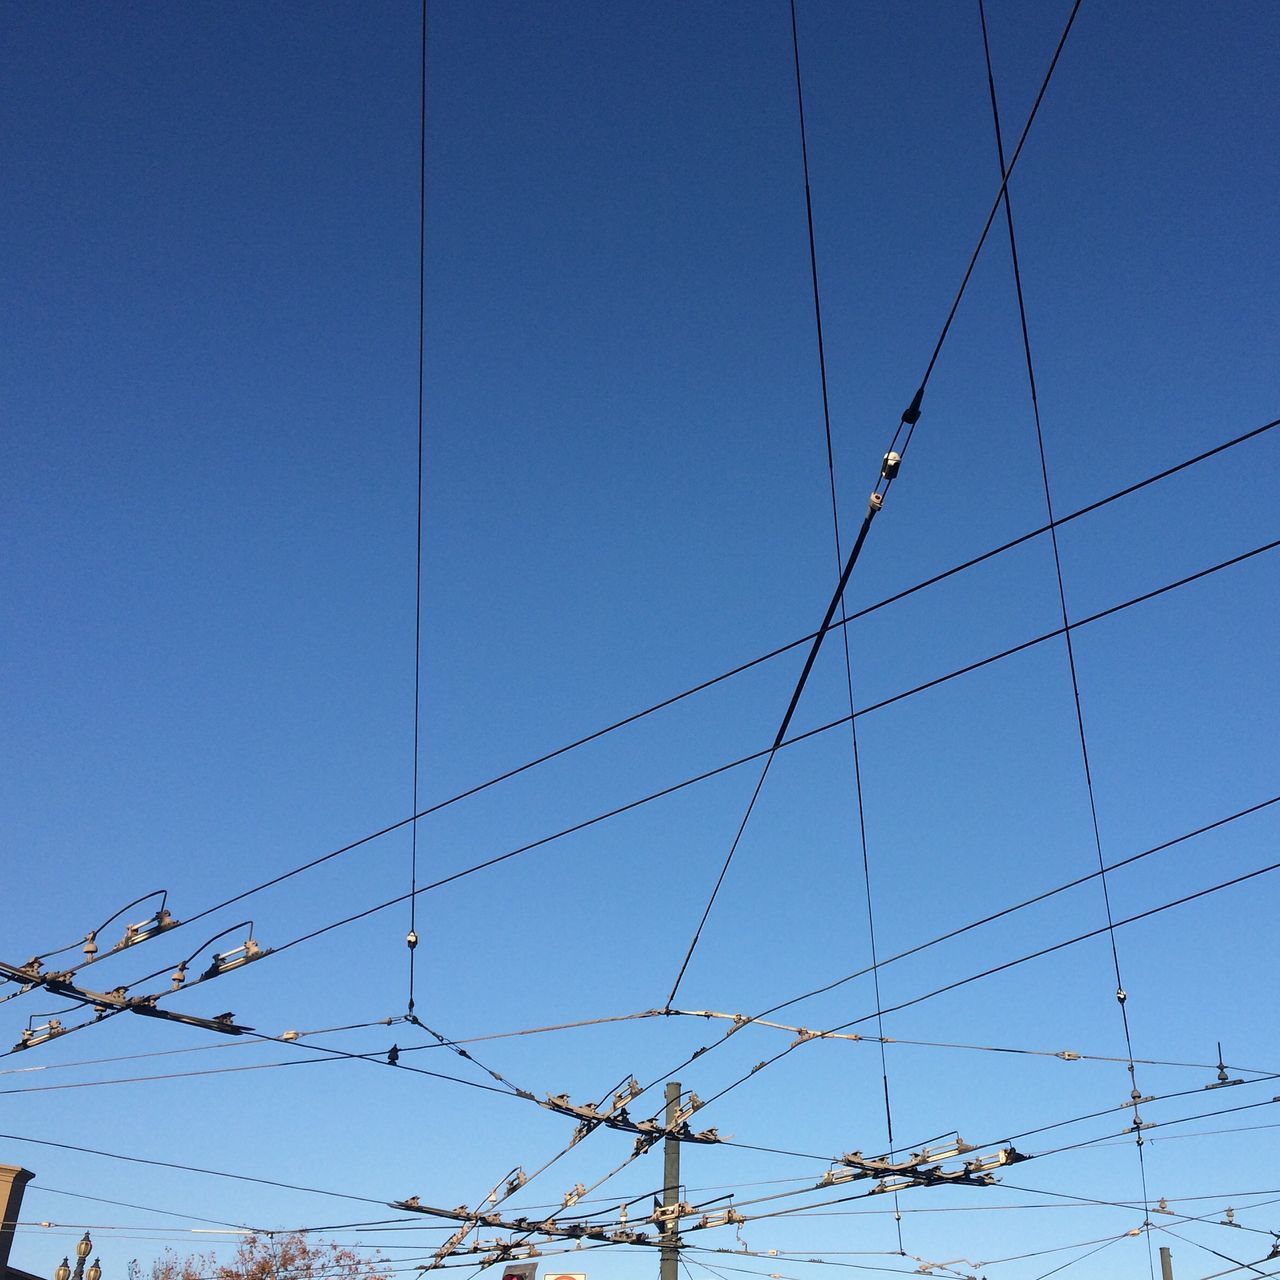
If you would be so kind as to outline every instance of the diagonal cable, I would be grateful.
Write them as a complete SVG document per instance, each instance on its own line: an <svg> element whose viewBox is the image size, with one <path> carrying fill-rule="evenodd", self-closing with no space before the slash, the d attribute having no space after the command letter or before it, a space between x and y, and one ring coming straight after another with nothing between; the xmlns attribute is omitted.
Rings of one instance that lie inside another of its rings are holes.
<svg viewBox="0 0 1280 1280"><path fill-rule="evenodd" d="M1081 758L1085 778L1096 854L1101 874L1100 884L1108 927L1108 935L1127 1054L1144 1214L1150 1215L1141 1124L1137 1108L1141 1092L1138 1088L1127 1002L1114 931L1113 915L1106 872L1072 637L1069 628L1064 633ZM1048 522L1053 523L1053 508L1031 346L1012 209L1008 187L1002 131L992 65L984 0L977 0L998 160L1004 181L1002 193L1023 346ZM1051 529L1051 543L1062 622L1066 626L1068 614L1057 529ZM1149 1275L1154 1280L1154 1259L1149 1228L1146 1234Z"/></svg>
<svg viewBox="0 0 1280 1280"><path fill-rule="evenodd" d="M421 0L421 44L419 94L418 293L417 408L417 481L415 590L412 814L418 815L420 761L420 709L421 675L423 503L425 323L425 157L427 47L427 0ZM418 938L416 930L418 822L416 816L411 822L411 875L407 945L409 956L407 1010L411 1015L415 1007L415 961Z"/></svg>
<svg viewBox="0 0 1280 1280"><path fill-rule="evenodd" d="M837 608L865 543L873 521L898 474L921 413L926 389L1015 167L1048 88L1082 1L1075 0L995 197L918 386L893 435L863 519L840 578L812 644L755 787L664 1005L668 1009L674 1000L726 876L779 746L783 742L827 632L831 629Z"/></svg>
<svg viewBox="0 0 1280 1280"><path fill-rule="evenodd" d="M798 119L804 180L807 235L826 450L836 569L843 563L843 555L833 451L830 409L808 153L796 7L796 0L790 0L790 17ZM888 1149L891 1159L896 1157L883 1021L880 1012L882 1001L865 814L847 613L842 595L839 608L851 745L851 754L868 932L877 1014L877 1026ZM898 1193L894 1192L895 1222L899 1252L903 1250L901 1218Z"/></svg>

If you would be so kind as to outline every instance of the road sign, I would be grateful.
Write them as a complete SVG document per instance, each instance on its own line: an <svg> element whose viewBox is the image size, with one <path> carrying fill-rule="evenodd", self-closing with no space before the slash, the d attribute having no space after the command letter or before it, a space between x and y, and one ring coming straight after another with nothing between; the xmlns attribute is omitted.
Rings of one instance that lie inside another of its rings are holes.
<svg viewBox="0 0 1280 1280"><path fill-rule="evenodd" d="M504 1267L502 1280L535 1280L538 1265L537 1262L510 1263Z"/></svg>

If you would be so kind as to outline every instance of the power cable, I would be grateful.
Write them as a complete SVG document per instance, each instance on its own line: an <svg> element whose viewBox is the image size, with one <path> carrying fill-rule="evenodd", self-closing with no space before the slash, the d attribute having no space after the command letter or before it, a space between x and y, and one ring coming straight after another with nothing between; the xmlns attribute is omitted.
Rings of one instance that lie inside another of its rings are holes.
<svg viewBox="0 0 1280 1280"><path fill-rule="evenodd" d="M1034 1280L1046 1280L1050 1277L1099 1253L1126 1238L1122 1236L1106 1242L1074 1259L1059 1265L1037 1276Z"/></svg>
<svg viewBox="0 0 1280 1280"><path fill-rule="evenodd" d="M1125 1041L1135 1118L1141 1092L1137 1083L1131 1032L1127 1010L1127 995L1122 976L1112 923L1113 916L1107 879L1072 637L1067 625L1068 613L1057 530L1050 529L1050 537L1073 699L1080 752L1084 773L1104 907L1109 928L1108 934ZM1054 515L1032 353L1010 195L1007 182L1002 193L1014 279L1021 334L1034 421L1046 511L1050 524ZM977 0L998 161L1002 174L1006 173L1004 146L989 41L984 0ZM1148 1201L1142 1131L1138 1128L1135 1138L1144 1203ZM1148 1232L1147 1247L1149 1275L1154 1280L1154 1256Z"/></svg>
<svg viewBox="0 0 1280 1280"><path fill-rule="evenodd" d="M1014 168L1033 123L1079 9L1081 0L1075 0L1067 21L987 219L916 392L903 413L889 445L865 515L823 619L813 641L741 821L677 973L664 1007L671 1007L738 848L774 758L784 740L827 632L831 629L836 612L869 533L871 525L897 475L919 419L925 390Z"/></svg>
<svg viewBox="0 0 1280 1280"><path fill-rule="evenodd" d="M415 565L415 598L412 813L417 815L420 769L420 699L421 677L422 585L424 430L425 308L425 188L426 154L427 22L427 2L421 0L421 42L419 143L418 244L417 423L417 491ZM418 936L416 931L417 845L418 819L411 820L411 892L409 903L407 1012L412 1014L415 1006L415 959Z"/></svg>
<svg viewBox="0 0 1280 1280"><path fill-rule="evenodd" d="M1098 872L1091 872L989 914L898 953L882 962L886 966L1029 907L1097 878ZM1280 794L1264 800L1155 845L1109 865L1108 870L1113 871L1137 862L1216 829L1280 803ZM868 970L864 968L770 1007L757 1017L764 1017L834 989L864 975Z"/></svg>
<svg viewBox="0 0 1280 1280"><path fill-rule="evenodd" d="M1078 1052L1071 1050L1053 1050L1024 1047L933 1041L893 1036L884 1038L887 1043L919 1047L1054 1058L1065 1061L1087 1061L1124 1064L1128 1060L1124 1057ZM834 1033L816 1032L810 1028L770 1021L761 1016L748 1018L743 1015L711 1010L686 1010L672 1009L670 1015L728 1020L787 1032L807 1038L859 1043L874 1043L882 1037L857 1033ZM1216 1070L1218 1063L1194 1062L1142 1058L1135 1061L1145 1065L1205 1070ZM1232 1066L1230 1070L1268 1076L1274 1074L1268 1070Z"/></svg>
<svg viewBox="0 0 1280 1280"><path fill-rule="evenodd" d="M847 724L849 716L842 716L828 722L688 778L450 874L416 889L417 894L430 892L558 840L752 762L771 759L779 751ZM1060 627L860 708L854 715L862 717L1061 636L1065 629ZM1078 629L1276 549L1280 544L1279 538L1068 624L1068 629ZM276 956L290 948L404 902L408 894L400 894L313 930L273 949Z"/></svg>
<svg viewBox="0 0 1280 1280"><path fill-rule="evenodd" d="M181 1163L121 1154L69 1143L5 1133L0 1137L8 1141L16 1141L49 1148L96 1156L117 1161L161 1168L265 1186L363 1203L385 1205L385 1200L362 1196L353 1193L323 1189L235 1172L216 1170Z"/></svg>
<svg viewBox="0 0 1280 1280"><path fill-rule="evenodd" d="M820 381L836 570L843 564L843 555L833 449L827 371L826 365L806 131L796 6L795 0L790 0L791 35L804 183L808 246ZM841 593L839 608L851 745L851 756L871 960L878 1015L882 1004L865 813L846 605ZM889 1080L882 1016L877 1023L886 1127L889 1152L895 1154ZM902 1250L901 1217L896 1220L899 1249ZM898 1206L897 1192L893 1202Z"/></svg>
<svg viewBox="0 0 1280 1280"><path fill-rule="evenodd" d="M1098 873L1092 872L1040 893L906 949L881 962L883 967L917 954L972 930L1034 905L1095 878ZM743 1026L818 995L824 994L869 972L865 967L833 981L782 1001L752 1017L745 1017L718 1040L701 1046L670 1070L655 1078L642 1092L646 1092L657 1083L676 1074L714 1049L722 1045ZM1280 795L1276 795L1134 854L1111 865L1109 871L1132 864L1184 842L1280 803Z"/></svg>
<svg viewBox="0 0 1280 1280"><path fill-rule="evenodd" d="M897 1007L902 1008L912 1004L919 1003L936 995L960 985L976 980L980 977L986 976L990 973L1002 970L1038 957L1049 952L1084 940L1089 937L1096 936L1100 930L1094 930L1089 933L1070 939L1032 954L1004 964L978 975L972 975L968 978L959 980L959 982L950 984L948 986L920 996ZM1128 919L1118 922L1116 927L1120 927L1178 905L1216 891L1220 888L1224 888L1277 868L1273 866L1269 868L1264 868L1260 870L1213 887L1160 906L1138 914ZM1153 850L1146 851L1115 865L1119 866L1149 855L1150 853L1180 842L1196 834L1201 834L1205 831L1213 829L1246 814L1256 812L1261 809L1280 800L1280 795L1257 806L1253 806L1236 814L1207 825L1188 835L1181 836L1160 846L1156 846ZM357 1054L346 1051L331 1049L326 1046L299 1045L304 1048L317 1052L324 1053L329 1056L349 1060L359 1060L379 1063L383 1061L382 1053ZM478 1082L470 1081L464 1079L409 1066L399 1062L398 1069L407 1070L432 1077L459 1083L493 1092L505 1093L508 1091L501 1089L497 1089L492 1086L488 1086ZM736 1087L754 1074L757 1068L715 1095L709 1101L721 1097L731 1089ZM563 1149L540 1169L536 1172L542 1172L569 1150L571 1145ZM797 1045L793 1045L767 1061L767 1063L771 1063L790 1052ZM268 1040L285 1043L278 1038L262 1035L258 1033L252 1033L255 1039ZM696 1051L692 1058L686 1060L686 1064L699 1056L712 1046ZM919 951L923 947L916 947L901 955L913 954ZM780 1152L780 1154L797 1155L808 1155L808 1153ZM1017 908L1005 909L1007 910L987 919L995 918ZM827 1156L808 1156L813 1159L828 1160ZM882 962L888 964L902 956L898 956ZM725 1145L744 1146L749 1146L750 1144L730 1143ZM1029 901L1041 901L1045 895L1040 895L1036 898ZM863 1019L853 1020L856 1021L865 1020L874 1015L866 1015ZM764 1150L776 1150L772 1148L752 1148ZM798 997L788 1003L793 1003L797 1000L806 997ZM1061 892L1060 888L1049 892ZM955 936L955 930L951 934L943 936ZM854 1025L852 1023L847 1023L842 1026ZM933 945L929 943L921 946ZM1018 1137L1027 1135L1014 1135ZM834 1030L844 1029L841 1027ZM372 1201L376 1203L382 1202Z"/></svg>
<svg viewBox="0 0 1280 1280"><path fill-rule="evenodd" d="M1280 861L1234 877L1099 927L952 981L923 994L890 1006L883 1012L892 1013L914 1006L959 988L1107 933L1111 929L1123 927L1279 870ZM775 1063L809 1040L802 1040L790 1045L706 1099L704 1105L718 1100L756 1075L760 1070ZM832 1027L834 1032L874 1018L874 1013L869 1013Z"/></svg>
<svg viewBox="0 0 1280 1280"><path fill-rule="evenodd" d="M1119 1209L1128 1212L1142 1208L1140 1203L1108 1200L1039 1188L1019 1186L1005 1182L1001 1182L1004 1189L1032 1195L1043 1196L1071 1203L1045 1207L1103 1207ZM1271 1194L1271 1192L1256 1192L1228 1193L1177 1198L1165 1198L1165 1202L1181 1203L1206 1200L1222 1200L1247 1196ZM1209 1225L1222 1225L1206 1215L1193 1215L1179 1213L1170 1215L1185 1223L1197 1223ZM1234 1223L1234 1228L1270 1236L1275 1233ZM1241 1206L1242 1211L1266 1207L1278 1201L1268 1200L1253 1205Z"/></svg>
<svg viewBox="0 0 1280 1280"><path fill-rule="evenodd" d="M1116 927L1120 927L1137 919L1144 918L1160 911L1165 910L1174 905L1179 905L1181 902L1204 896L1209 893L1214 892L1231 884L1239 883L1242 881L1250 879L1254 876L1272 870L1280 869L1280 864L1275 864L1274 866L1250 873L1218 886L1214 886L1210 888L1188 896L1173 903L1168 903L1158 907L1150 909L1128 920L1118 922ZM751 1221L766 1217L780 1216L797 1212L802 1212L815 1206L800 1206L795 1209L789 1210L783 1210L761 1215L752 1215L744 1219L744 1221ZM773 1196L760 1197L757 1201L751 1201L746 1203L756 1203L761 1201L774 1200L780 1197L785 1197L796 1194L805 1194L809 1191L819 1189L815 1187L803 1189L795 1192L786 1192ZM591 1189L597 1187L628 1165L636 1158L634 1153L631 1157L626 1160L616 1169L596 1182ZM1089 1145L1087 1142L1085 1143L1075 1144L1071 1147L1058 1148L1053 1151L1039 1154L1054 1154L1061 1151L1073 1149L1080 1146ZM854 1196L850 1197L845 1197L835 1200L819 1202L821 1204L827 1204L842 1203L849 1199L863 1198L860 1196ZM1181 1123L1196 1119L1204 1118L1203 1114L1197 1116L1185 1117L1178 1121L1164 1122L1166 1124ZM1247 1107L1225 1109L1227 1111L1220 1112L1204 1113L1210 1115L1224 1114L1228 1111L1232 1111L1249 1108ZM722 1096L729 1090L726 1089L715 1095L707 1101L713 1101ZM726 1143L725 1145L746 1147L750 1144L734 1143ZM1057 944L1061 946L1069 945L1071 941L1078 941L1083 939L1073 939L1067 943ZM811 1158L817 1158L829 1162L830 1157L808 1157ZM1086 936L1097 936L1101 930L1095 930L1092 934ZM1262 1105L1270 1105L1270 1102L1258 1104L1249 1104L1253 1106ZM927 996L917 998L917 1001L907 1003L914 1003L921 999L930 998ZM751 1148L761 1150L772 1150L768 1148ZM1190 1092L1200 1092L1197 1090L1191 1091L1183 1091L1184 1094ZM876 1194L875 1190L863 1194ZM792 1154L802 1155L807 1153L785 1153ZM1020 961L1010 962L1010 964L1022 962ZM558 1156L548 1163L553 1163ZM1273 1099L1272 1102L1276 1101L1280 1101L1280 1099ZM990 1143L978 1145L994 1145ZM1058 949L1056 947L1048 949L1051 950ZM754 1072L743 1078L748 1078ZM736 1087L736 1085L732 1085L728 1088ZM1124 1109L1124 1105L1123 1107L1113 1109ZM1009 967L1009 965L1001 966L1002 967ZM1029 1133L1037 1131L1026 1131ZM1169 1095L1172 1096L1182 1096L1180 1095ZM973 1149L980 1149L977 1146ZM740 1083L743 1081L739 1081L735 1083ZM1147 1101L1153 1101L1151 1098Z"/></svg>
<svg viewBox="0 0 1280 1280"><path fill-rule="evenodd" d="M1179 1241L1193 1246L1211 1254L1218 1258L1232 1263L1239 1269L1251 1271L1260 1276L1265 1276L1269 1274L1253 1263L1246 1263L1174 1231L1170 1227L1159 1226L1158 1228Z"/></svg>
<svg viewBox="0 0 1280 1280"><path fill-rule="evenodd" d="M815 640L819 633L810 632L606 725L405 817L276 875L171 925L171 930L195 922L341 856L579 748L629 726ZM1279 417L1209 448L1059 517L898 591L847 615L846 626L1042 536L1224 453L1259 438L1280 427ZM2 998L7 1001L32 989L29 985ZM98 957L98 962L118 953L109 951ZM74 974L86 966L82 963L67 972Z"/></svg>
<svg viewBox="0 0 1280 1280"><path fill-rule="evenodd" d="M49 1187L38 1183L31 1191L37 1193L58 1195L147 1212L217 1226L225 1227L237 1231L253 1230L242 1223L236 1223L153 1206L122 1201Z"/></svg>

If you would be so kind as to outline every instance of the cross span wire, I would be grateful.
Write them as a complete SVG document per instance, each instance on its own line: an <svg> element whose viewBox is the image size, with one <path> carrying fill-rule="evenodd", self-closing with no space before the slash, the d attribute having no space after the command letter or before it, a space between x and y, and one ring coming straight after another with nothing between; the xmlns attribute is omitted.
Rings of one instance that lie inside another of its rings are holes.
<svg viewBox="0 0 1280 1280"><path fill-rule="evenodd" d="M1128 1061L1127 1065L1136 1127L1139 1091L1126 995L1115 936L1111 901L1106 871L1074 647L1068 623L1068 612L1057 529L1050 529L1050 540L1073 700L1080 755L1086 787L1095 850L1100 873L1099 882L1108 928L1108 936ZM1024 356L1032 410L1046 513L1051 525L1054 515L1035 373L1010 195L1006 181L1002 194ZM1002 174L1006 174L1005 153L992 63L984 0L977 0L998 163ZM1142 1130L1138 1126L1135 1140L1143 1199L1148 1201L1146 1168ZM1149 1276L1154 1280L1154 1257L1148 1232L1147 1249Z"/></svg>

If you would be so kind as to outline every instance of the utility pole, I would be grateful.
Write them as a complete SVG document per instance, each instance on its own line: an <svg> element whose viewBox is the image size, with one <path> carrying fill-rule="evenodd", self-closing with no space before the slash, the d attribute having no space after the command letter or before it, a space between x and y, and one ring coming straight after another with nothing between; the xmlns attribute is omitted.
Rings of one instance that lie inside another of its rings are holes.
<svg viewBox="0 0 1280 1280"><path fill-rule="evenodd" d="M1159 1250L1162 1276L1162 1280L1173 1280L1173 1271L1171 1257L1171 1252L1169 1247L1161 1246Z"/></svg>
<svg viewBox="0 0 1280 1280"><path fill-rule="evenodd" d="M680 1141L668 1133L664 1143L664 1175L663 1206L673 1212L664 1224L660 1254L660 1280L678 1280L678 1236L679 1216L674 1212L679 1200L680 1172ZM678 1117L681 1088L678 1082L668 1081L665 1091L665 1124L668 1131L674 1129Z"/></svg>

